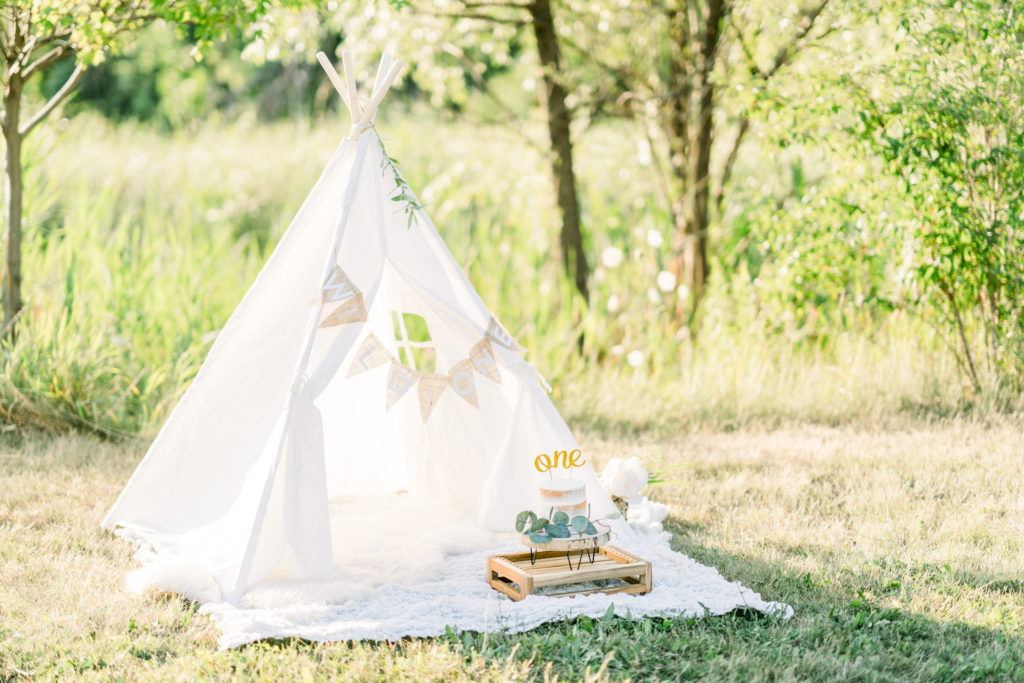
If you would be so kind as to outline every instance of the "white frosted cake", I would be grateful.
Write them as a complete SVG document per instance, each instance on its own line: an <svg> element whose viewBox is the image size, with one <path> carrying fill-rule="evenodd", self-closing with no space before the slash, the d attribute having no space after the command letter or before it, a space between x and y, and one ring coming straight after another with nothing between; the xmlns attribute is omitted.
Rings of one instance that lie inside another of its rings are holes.
<svg viewBox="0 0 1024 683"><path fill-rule="evenodd" d="M550 508L563 511L571 516L578 515L587 515L586 489L584 481L569 479L552 479L540 485L539 490L544 509Z"/></svg>

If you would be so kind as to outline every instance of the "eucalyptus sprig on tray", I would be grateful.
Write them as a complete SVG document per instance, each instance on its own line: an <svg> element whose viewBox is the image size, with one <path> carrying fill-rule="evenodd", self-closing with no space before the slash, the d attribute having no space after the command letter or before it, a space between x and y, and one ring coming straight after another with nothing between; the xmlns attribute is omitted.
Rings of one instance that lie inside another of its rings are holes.
<svg viewBox="0 0 1024 683"><path fill-rule="evenodd" d="M556 511L552 509L547 518L538 516L531 510L522 511L517 515L515 527L517 532L524 533L533 543L544 544L556 539L562 539L583 538L597 535L598 531L593 522L589 519L589 515L578 515L571 517L565 512L560 510ZM612 519L619 517L617 513L605 518Z"/></svg>

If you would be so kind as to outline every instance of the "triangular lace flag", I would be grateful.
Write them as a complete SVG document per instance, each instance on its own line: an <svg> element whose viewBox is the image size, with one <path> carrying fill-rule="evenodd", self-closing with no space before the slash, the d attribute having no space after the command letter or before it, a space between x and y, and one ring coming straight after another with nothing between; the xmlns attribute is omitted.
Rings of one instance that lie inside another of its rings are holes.
<svg viewBox="0 0 1024 683"><path fill-rule="evenodd" d="M525 352L525 348L520 345L516 341L503 327L492 314L490 317L486 331L486 335L497 343L509 349L519 353Z"/></svg>
<svg viewBox="0 0 1024 683"><path fill-rule="evenodd" d="M335 265L328 277L322 289L320 301L323 305L341 302L318 326L323 328L355 322L363 322L367 320L367 314L364 304L363 295L339 266Z"/></svg>
<svg viewBox="0 0 1024 683"><path fill-rule="evenodd" d="M392 354L379 340L372 332L363 342L357 351L346 376L350 378L393 360Z"/></svg>
<svg viewBox="0 0 1024 683"><path fill-rule="evenodd" d="M475 370L485 376L499 384L503 383L497 367L494 351L488 339L484 338L473 347L470 351L470 359Z"/></svg>
<svg viewBox="0 0 1024 683"><path fill-rule="evenodd" d="M336 308L320 323L319 327L323 328L355 322L365 322L367 319L367 313L364 304L362 294L358 294L346 300Z"/></svg>
<svg viewBox="0 0 1024 683"><path fill-rule="evenodd" d="M449 376L440 374L429 373L425 373L420 375L418 386L419 399L422 418L424 422L428 419L434 407L449 384Z"/></svg>
<svg viewBox="0 0 1024 683"><path fill-rule="evenodd" d="M461 361L452 367L449 372L449 381L454 392L476 408L479 408L475 383L475 377L472 370L473 366L471 360L467 358Z"/></svg>
<svg viewBox="0 0 1024 683"><path fill-rule="evenodd" d="M321 303L329 303L344 300L360 294L360 290L354 285L350 279L339 266L335 265L328 277L323 287Z"/></svg>
<svg viewBox="0 0 1024 683"><path fill-rule="evenodd" d="M420 374L416 371L402 365L393 359L392 361L387 383L386 406L384 407L388 410L403 396L409 391L416 382Z"/></svg>

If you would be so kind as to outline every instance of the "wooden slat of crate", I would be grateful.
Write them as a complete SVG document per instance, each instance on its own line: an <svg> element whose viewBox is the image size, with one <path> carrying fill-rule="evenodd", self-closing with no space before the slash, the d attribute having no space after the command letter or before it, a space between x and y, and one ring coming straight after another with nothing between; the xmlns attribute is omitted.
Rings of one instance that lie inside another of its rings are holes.
<svg viewBox="0 0 1024 683"><path fill-rule="evenodd" d="M639 590L636 584L614 586L606 588L597 588L585 590L574 590L558 593L546 593L545 597L574 597L578 595L588 595L597 593L610 594L622 593L631 594L643 594L650 591L643 590Z"/></svg>
<svg viewBox="0 0 1024 683"><path fill-rule="evenodd" d="M575 590L570 589L560 593L547 594L552 597L559 597L600 593L645 594L652 589L652 572L650 563L613 546L601 546L593 563L585 555L577 570L578 557L572 555L573 569L569 570L569 561L563 551L539 551L534 564L530 563L530 552L492 556L487 559L487 580L492 587L515 600L521 600L534 593L537 588L576 584L599 580L616 578L627 584L604 588Z"/></svg>

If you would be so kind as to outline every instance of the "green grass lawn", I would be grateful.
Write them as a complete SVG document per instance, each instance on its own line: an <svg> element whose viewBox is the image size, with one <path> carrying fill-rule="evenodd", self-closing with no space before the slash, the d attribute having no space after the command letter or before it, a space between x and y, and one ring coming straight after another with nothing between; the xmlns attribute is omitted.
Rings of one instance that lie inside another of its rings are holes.
<svg viewBox="0 0 1024 683"><path fill-rule="evenodd" d="M774 599L791 603L797 612L790 621L748 613L708 619L580 619L517 635L463 633L394 643L261 642L229 651L217 650L215 626L193 604L171 595L132 596L124 588L124 572L134 566L129 544L99 529L99 522L145 450L145 443L112 443L81 435L8 437L0 452L0 682L25 678L144 679L219 678L294 679L680 679L1024 680L1024 423L1007 419L926 421L890 419L883 430L866 421L843 426L747 424L740 430L652 431L582 419L575 420L580 439L598 467L610 457L638 454L667 481L648 490L649 496L670 504L673 547Z"/></svg>

